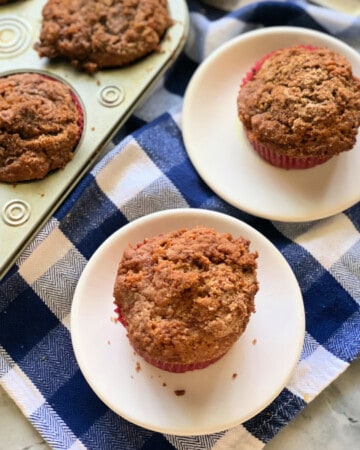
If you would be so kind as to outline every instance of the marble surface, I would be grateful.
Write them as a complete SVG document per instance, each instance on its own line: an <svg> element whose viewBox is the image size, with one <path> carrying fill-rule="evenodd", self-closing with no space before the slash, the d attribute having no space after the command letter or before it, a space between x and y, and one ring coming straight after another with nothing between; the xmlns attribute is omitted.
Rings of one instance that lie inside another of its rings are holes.
<svg viewBox="0 0 360 450"><path fill-rule="evenodd" d="M286 427L269 443L265 446L265 450L317 450L321 449L330 450L350 450L359 448L360 432L360 359L352 364L349 368L311 403ZM0 450L51 450L48 446L0 386Z"/></svg>

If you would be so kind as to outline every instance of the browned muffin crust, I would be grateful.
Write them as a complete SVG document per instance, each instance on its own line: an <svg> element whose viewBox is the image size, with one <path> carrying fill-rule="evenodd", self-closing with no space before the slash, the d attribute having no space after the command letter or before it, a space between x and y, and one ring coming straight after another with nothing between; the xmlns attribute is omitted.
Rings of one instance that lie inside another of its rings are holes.
<svg viewBox="0 0 360 450"><path fill-rule="evenodd" d="M205 227L197 227L190 229L182 229L163 235L151 237L140 244L127 248L120 262L114 288L114 298L127 325L128 337L134 348L142 355L169 363L190 364L213 359L226 353L244 331L251 315L255 310L254 297L258 289L256 274L256 262L257 254L249 252L249 241L241 237L234 240L230 234L220 233Z"/></svg>
<svg viewBox="0 0 360 450"><path fill-rule="evenodd" d="M69 59L75 67L82 68L91 74L100 68L124 66L139 59L157 49L165 32L172 24L167 5L167 0L48 0L43 9L43 19L39 42L35 44L35 48L41 57L45 56L50 58L65 57Z"/></svg>
<svg viewBox="0 0 360 450"><path fill-rule="evenodd" d="M80 137L79 111L73 99L71 89L66 85L54 79L35 73L22 73L0 78L0 182L15 182L42 179L52 170L64 167L73 158L73 151Z"/></svg>
<svg viewBox="0 0 360 450"><path fill-rule="evenodd" d="M276 51L265 61L252 80L248 81L239 91L237 100L238 114L246 130L250 140L261 143L269 149L285 155L298 157L315 156L331 156L352 149L355 145L358 128L360 124L360 80L353 75L351 65L342 55L325 48L314 48L310 50L305 47L299 46Z"/></svg>

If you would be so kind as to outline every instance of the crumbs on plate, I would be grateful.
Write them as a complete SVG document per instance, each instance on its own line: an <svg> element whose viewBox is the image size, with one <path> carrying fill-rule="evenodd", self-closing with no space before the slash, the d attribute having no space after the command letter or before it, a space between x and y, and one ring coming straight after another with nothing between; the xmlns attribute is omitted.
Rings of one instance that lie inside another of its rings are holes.
<svg viewBox="0 0 360 450"><path fill-rule="evenodd" d="M174 390L175 395L178 396L184 396L186 392L185 389L176 389L178 390Z"/></svg>

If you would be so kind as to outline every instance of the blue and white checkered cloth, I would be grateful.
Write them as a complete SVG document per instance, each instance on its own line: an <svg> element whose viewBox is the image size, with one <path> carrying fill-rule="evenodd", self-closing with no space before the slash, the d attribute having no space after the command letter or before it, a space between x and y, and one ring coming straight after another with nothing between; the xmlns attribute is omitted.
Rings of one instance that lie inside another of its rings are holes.
<svg viewBox="0 0 360 450"><path fill-rule="evenodd" d="M82 181L24 251L0 285L0 382L31 422L54 449L132 449L188 449L237 450L260 449L301 410L350 365L360 352L360 203L330 218L307 223L293 223L273 222L252 216L231 206L216 196L199 177L189 161L182 139L181 124L182 99L187 83L199 63L222 43L243 32L264 26L287 25L307 27L330 33L360 50L360 19L301 1L201 1L189 0L190 30L185 49L143 106L137 110L114 140L114 147ZM275 244L292 267L302 290L306 313L306 336L302 355L293 376L279 396L260 414L233 429L211 435L184 437L156 433L131 424L108 409L92 391L82 376L74 356L70 337L69 322L72 298L79 277L92 254L106 238L126 223L151 212L175 207L196 207L220 211L239 218L256 228Z"/></svg>

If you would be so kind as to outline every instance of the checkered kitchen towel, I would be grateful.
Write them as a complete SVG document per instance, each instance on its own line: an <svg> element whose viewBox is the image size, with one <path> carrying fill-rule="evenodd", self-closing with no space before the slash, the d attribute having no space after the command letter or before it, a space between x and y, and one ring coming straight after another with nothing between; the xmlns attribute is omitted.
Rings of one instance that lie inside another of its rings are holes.
<svg viewBox="0 0 360 450"><path fill-rule="evenodd" d="M330 218L308 223L278 223L254 217L232 207L219 198L202 182L189 161L183 144L180 125L182 96L189 79L199 63L213 50L227 40L245 31L263 26L288 25L308 27L331 33L360 49L360 19L299 1L262 2L220 1L203 2L191 0L189 6L191 23L189 37L184 51L146 103L131 118L114 140L114 149L80 183L18 259L15 265L0 285L0 380L3 386L50 445L56 449L214 449L260 449L305 406L348 367L360 352L360 204ZM176 207L199 207L220 211L239 218L256 228L274 243L291 265L301 287L306 311L306 337L301 359L291 380L280 394L262 413L231 430L206 436L178 437L151 432L129 423L109 410L92 391L85 381L75 360L70 339L69 320L72 298L79 276L93 253L106 238L129 221L154 211Z"/></svg>

